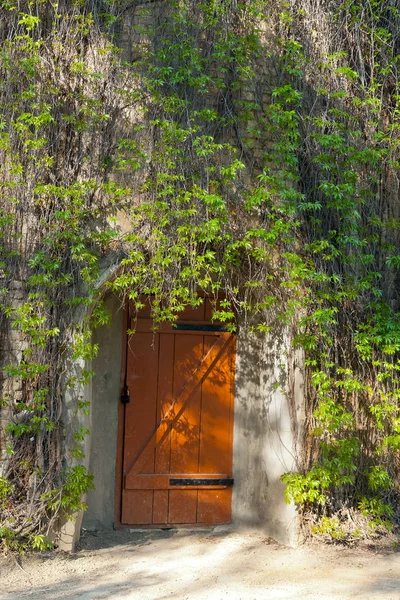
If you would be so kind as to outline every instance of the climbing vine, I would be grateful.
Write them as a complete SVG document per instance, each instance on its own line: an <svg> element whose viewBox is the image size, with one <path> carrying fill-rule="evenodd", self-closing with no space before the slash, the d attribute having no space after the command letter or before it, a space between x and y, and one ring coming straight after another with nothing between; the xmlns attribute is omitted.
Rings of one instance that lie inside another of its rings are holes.
<svg viewBox="0 0 400 600"><path fill-rule="evenodd" d="M262 336L284 327L304 354L307 374L305 422L297 472L284 475L287 497L298 505L304 518L311 518L314 531L341 537L358 535L355 526L349 533L342 524L342 516L355 508L366 515L373 527L393 526L398 499L398 452L400 445L399 383L399 233L398 194L399 98L397 77L399 16L395 3L353 1L324 3L215 0L153 3L29 1L0 2L0 133L1 173L0 234L1 320L5 378L0 402L7 421L3 438L3 463L0 481L0 538L7 547L48 547L60 521L83 509L82 497L94 484L84 465L85 416L90 408L81 391L91 378L90 362L99 350L92 342L92 330L110 319L100 301L106 288L140 308L144 297L151 296L154 321L174 320L186 305L196 303L199 290L225 298L214 314L234 331L240 323ZM77 422L73 443L64 436L66 410ZM103 285L103 272L113 273Z"/></svg>

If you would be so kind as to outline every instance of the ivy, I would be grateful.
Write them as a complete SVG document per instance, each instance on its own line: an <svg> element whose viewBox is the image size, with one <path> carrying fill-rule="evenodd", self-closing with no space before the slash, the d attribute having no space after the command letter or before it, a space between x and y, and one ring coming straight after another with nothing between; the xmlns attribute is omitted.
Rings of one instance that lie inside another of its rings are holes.
<svg viewBox="0 0 400 600"><path fill-rule="evenodd" d="M175 320L186 306L198 303L200 290L214 299L214 316L236 331L238 317L261 336L286 326L306 357L306 445L298 458L299 472L285 474L286 498L312 517L314 530L342 539L340 508L347 505L368 515L375 528L394 523L398 500L396 463L400 442L398 250L400 223L394 213L399 146L396 40L399 16L394 8L374 1L367 12L354 3L334 3L316 11L310 3L246 1L237 4L187 1L165 3L164 11L152 24L136 23L134 33L144 42L132 49L132 60L124 60L116 31L122 25L127 2L81 2L63 7L47 2L0 2L0 102L1 206L0 261L2 325L21 341L20 357L3 368L13 385L0 401L10 414L6 432L8 457L0 480L1 540L12 549L19 543L45 549L52 524L63 514L70 517L84 506L81 497L94 483L83 465L82 442L88 433L84 419L90 409L78 391L93 375L89 364L99 349L92 341L92 328L107 324L110 318L101 303L105 288L141 307L145 296L150 296L153 321ZM78 422L72 456L64 455L62 416L67 394L75 391ZM104 284L100 283L105 263L115 275ZM75 371L65 381L65 364L75 365ZM28 500L27 481L34 481L33 497ZM322 21L329 25L329 37L319 29Z"/></svg>

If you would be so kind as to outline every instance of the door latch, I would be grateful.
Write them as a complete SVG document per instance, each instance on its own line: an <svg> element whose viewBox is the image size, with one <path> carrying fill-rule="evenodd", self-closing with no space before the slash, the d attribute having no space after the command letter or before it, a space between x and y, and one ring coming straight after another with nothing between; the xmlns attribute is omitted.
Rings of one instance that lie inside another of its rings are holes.
<svg viewBox="0 0 400 600"><path fill-rule="evenodd" d="M130 398L128 386L125 383L123 391L121 395L120 399L123 404L127 404L130 403Z"/></svg>

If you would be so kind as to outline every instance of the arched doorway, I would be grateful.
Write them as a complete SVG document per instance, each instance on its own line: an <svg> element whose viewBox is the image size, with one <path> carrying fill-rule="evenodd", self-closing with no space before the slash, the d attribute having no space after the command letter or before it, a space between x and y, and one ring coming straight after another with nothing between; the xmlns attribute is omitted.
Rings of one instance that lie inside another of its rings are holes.
<svg viewBox="0 0 400 600"><path fill-rule="evenodd" d="M225 330L223 324L212 322L212 304L206 297L198 308L187 307L175 325L161 324L155 332L148 306L127 326L137 331L127 339L123 379L127 383L129 399L123 389L122 399L126 401L120 409L119 439L118 448L116 522L125 525L208 525L231 522L233 409L235 356L235 336Z"/></svg>

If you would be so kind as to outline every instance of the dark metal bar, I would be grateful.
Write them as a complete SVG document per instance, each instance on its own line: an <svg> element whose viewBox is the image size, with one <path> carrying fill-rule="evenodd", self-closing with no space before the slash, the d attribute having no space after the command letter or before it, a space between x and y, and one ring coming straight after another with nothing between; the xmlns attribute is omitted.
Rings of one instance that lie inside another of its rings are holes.
<svg viewBox="0 0 400 600"><path fill-rule="evenodd" d="M173 327L177 330L186 331L199 331L222 332L226 332L229 330L223 325L212 324L192 323L178 323Z"/></svg>
<svg viewBox="0 0 400 600"><path fill-rule="evenodd" d="M233 486L234 480L230 478L222 479L203 478L199 479L191 478L171 478L168 483L172 486L210 486L215 485L222 486L220 485L229 486Z"/></svg>

